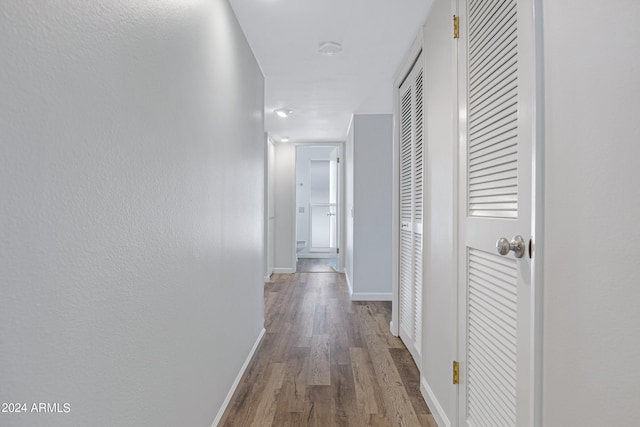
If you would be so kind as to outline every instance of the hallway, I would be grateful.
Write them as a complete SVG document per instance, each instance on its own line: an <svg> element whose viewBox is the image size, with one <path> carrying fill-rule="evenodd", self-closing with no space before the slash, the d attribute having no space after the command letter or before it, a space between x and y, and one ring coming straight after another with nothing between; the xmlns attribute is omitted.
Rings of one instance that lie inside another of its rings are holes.
<svg viewBox="0 0 640 427"><path fill-rule="evenodd" d="M343 274L298 273L290 275L274 275L274 281L265 285L265 336L235 393L221 422L221 426L386 426L395 425L436 427L435 422L420 393L418 371L403 343L389 333L390 303L372 302L350 302Z"/></svg>

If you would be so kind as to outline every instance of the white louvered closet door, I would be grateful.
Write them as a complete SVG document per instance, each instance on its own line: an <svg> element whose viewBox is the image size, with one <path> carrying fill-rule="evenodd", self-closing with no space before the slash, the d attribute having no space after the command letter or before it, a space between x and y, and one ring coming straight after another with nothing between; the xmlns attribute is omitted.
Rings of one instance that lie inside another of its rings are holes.
<svg viewBox="0 0 640 427"><path fill-rule="evenodd" d="M535 58L533 0L464 0L461 5L459 50L460 152L461 157L460 178L460 333L461 363L459 420L461 425L478 427L529 426L533 424L533 373L532 317L534 309L532 265L528 250L532 232L532 168L535 131ZM523 236L525 253L518 258L513 250L502 256L496 249L496 242L501 236L510 240L517 235Z"/></svg>
<svg viewBox="0 0 640 427"><path fill-rule="evenodd" d="M420 365L422 326L422 268L423 258L422 254L423 240L422 236L423 224L423 175L424 153L423 79L422 54L399 89L400 109L400 166L400 206L399 283L400 335L419 367Z"/></svg>

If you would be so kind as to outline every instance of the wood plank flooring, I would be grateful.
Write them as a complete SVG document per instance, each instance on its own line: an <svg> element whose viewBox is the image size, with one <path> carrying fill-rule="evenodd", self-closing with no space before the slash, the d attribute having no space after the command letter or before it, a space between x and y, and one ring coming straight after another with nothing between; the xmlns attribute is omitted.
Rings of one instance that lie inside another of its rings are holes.
<svg viewBox="0 0 640 427"><path fill-rule="evenodd" d="M299 258L296 265L296 271L300 273L336 273L336 258Z"/></svg>
<svg viewBox="0 0 640 427"><path fill-rule="evenodd" d="M401 341L389 333L390 303L376 302L350 302L343 274L333 273L299 273L290 275L276 275L265 286L265 323L266 333L239 385L219 425L243 427L256 426L357 426L419 426L438 427L419 391L419 373L409 353Z"/></svg>

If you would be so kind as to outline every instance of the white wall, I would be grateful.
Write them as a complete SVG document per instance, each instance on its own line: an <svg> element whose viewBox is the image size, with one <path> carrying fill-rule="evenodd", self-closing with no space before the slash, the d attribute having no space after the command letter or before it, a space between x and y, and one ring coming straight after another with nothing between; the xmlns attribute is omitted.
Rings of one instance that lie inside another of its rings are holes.
<svg viewBox="0 0 640 427"><path fill-rule="evenodd" d="M275 145L275 243L275 263L274 272L279 273L291 273L295 271L295 218L294 214L295 206L295 145L287 143L280 143Z"/></svg>
<svg viewBox="0 0 640 427"><path fill-rule="evenodd" d="M70 414L0 414L2 426L210 426L263 325L262 277L263 273L263 77L226 0L154 1L68 0L64 1L6 0L0 4L0 142L0 402L69 402Z"/></svg>
<svg viewBox="0 0 640 427"><path fill-rule="evenodd" d="M425 81L426 139L426 184L424 248L424 269L422 363L422 379L431 407L442 427L456 420L456 389L451 380L451 363L456 360L457 318L456 230L457 226L455 205L456 201L457 147L454 124L457 117L455 97L456 72L454 66L454 42L451 36L451 17L453 13L450 0L434 0L424 29Z"/></svg>
<svg viewBox="0 0 640 427"><path fill-rule="evenodd" d="M391 300L391 233L392 193L392 114L356 115L353 120L353 156L350 160L353 164L353 206L347 206L347 213L353 207L353 270L350 280L353 292L352 300Z"/></svg>
<svg viewBox="0 0 640 427"><path fill-rule="evenodd" d="M544 317L544 379L543 426L636 426L640 417L640 371L636 368L640 355L640 193L637 186L640 181L640 128L638 98L640 94L640 3L630 0L609 2L568 0L562 2L544 1L545 95L545 150Z"/></svg>

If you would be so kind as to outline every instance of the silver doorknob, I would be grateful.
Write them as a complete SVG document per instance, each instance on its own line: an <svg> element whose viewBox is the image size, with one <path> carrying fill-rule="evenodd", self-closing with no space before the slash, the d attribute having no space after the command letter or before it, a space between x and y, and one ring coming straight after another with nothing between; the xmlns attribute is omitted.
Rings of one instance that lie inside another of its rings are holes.
<svg viewBox="0 0 640 427"><path fill-rule="evenodd" d="M516 258L522 258L525 252L525 242L521 235L515 235L510 242L505 238L500 238L496 243L496 247L499 254L503 255L507 255L511 251L513 251Z"/></svg>

